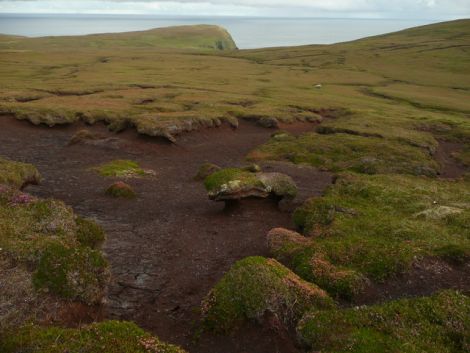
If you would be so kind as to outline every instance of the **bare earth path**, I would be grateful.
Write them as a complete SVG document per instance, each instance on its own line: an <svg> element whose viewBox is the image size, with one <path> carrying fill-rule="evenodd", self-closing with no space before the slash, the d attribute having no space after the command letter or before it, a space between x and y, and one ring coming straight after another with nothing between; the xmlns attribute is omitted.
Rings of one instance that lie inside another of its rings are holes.
<svg viewBox="0 0 470 353"><path fill-rule="evenodd" d="M198 317L197 309L202 298L235 261L250 255L266 255L265 234L273 227L292 227L290 213L279 209L270 201L249 200L234 208L224 210L224 205L210 202L201 183L193 180L199 166L206 161L224 166L243 165L243 158L251 149L267 140L273 131L244 123L236 130L225 127L197 132L180 137L176 146L162 141L138 136L133 130L117 135L109 134L104 127L92 127L112 138L104 144L93 145L81 144L67 146L70 137L83 126L52 128L38 127L6 117L0 117L0 154L10 158L36 164L44 179L40 186L28 188L30 192L40 196L61 199L74 208L77 213L94 218L103 225L108 235L104 249L111 265L113 279L109 289L106 317L132 320L169 342L180 344L192 352L251 352L282 353L296 351L289 340L257 327L248 327L229 338L204 336L196 343L193 338L193 326ZM105 197L103 191L113 181L99 176L89 168L114 159L130 159L138 161L143 167L156 171L156 177L127 180L140 195L134 200L116 200ZM299 202L310 196L319 195L332 181L330 174L310 168L302 168L280 164L264 165L266 170L277 170L291 174L300 188ZM301 130L297 123L294 132ZM308 124L301 129L311 129Z"/></svg>

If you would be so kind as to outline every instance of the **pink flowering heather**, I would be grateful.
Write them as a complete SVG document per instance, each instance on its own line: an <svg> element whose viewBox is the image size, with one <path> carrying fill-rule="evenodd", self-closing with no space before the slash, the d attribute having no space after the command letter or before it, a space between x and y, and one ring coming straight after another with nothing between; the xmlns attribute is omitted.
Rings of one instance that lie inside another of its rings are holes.
<svg viewBox="0 0 470 353"><path fill-rule="evenodd" d="M21 192L12 196L12 197L10 200L10 204L13 205L28 204L34 201L35 199L36 198L31 195L26 193Z"/></svg>

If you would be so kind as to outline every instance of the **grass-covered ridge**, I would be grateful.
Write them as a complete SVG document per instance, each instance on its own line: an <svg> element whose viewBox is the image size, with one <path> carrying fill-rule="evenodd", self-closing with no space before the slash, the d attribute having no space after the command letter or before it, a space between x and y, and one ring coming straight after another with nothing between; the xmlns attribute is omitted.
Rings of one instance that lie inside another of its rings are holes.
<svg viewBox="0 0 470 353"><path fill-rule="evenodd" d="M111 321L104 321L75 329L55 327L26 326L15 332L11 332L5 336L0 336L0 350L5 353L20 353L24 352L39 353L85 352L90 353L106 352L109 353L147 353L151 352L166 353L184 353L185 351L179 347L161 342L159 339L141 329L133 323L129 322Z"/></svg>
<svg viewBox="0 0 470 353"><path fill-rule="evenodd" d="M470 298L460 293L452 291L445 291L430 297L393 301L381 305L348 309L337 309L321 311L313 310L304 316L297 328L299 336L302 342L315 351L328 352L365 352L388 353L396 352L409 353L461 353L468 352L470 341Z"/></svg>
<svg viewBox="0 0 470 353"><path fill-rule="evenodd" d="M143 31L120 33L114 33L96 34L81 36L60 36L33 38L15 36L15 37L8 36L5 38L0 37L0 49L10 49L60 50L68 48L72 49L81 48L99 49L124 47L131 48L161 48L207 50L233 50L237 49L236 45L229 33L223 28L219 26L209 25L191 25L187 26L179 26L154 29Z"/></svg>
<svg viewBox="0 0 470 353"><path fill-rule="evenodd" d="M328 45L229 52L180 49L162 49L147 43L153 32L42 39L12 38L0 39L0 57L3 63L0 69L0 112L47 125L63 124L81 120L91 123L103 121L115 132L132 126L141 134L164 137L173 141L177 134L203 127L211 127L226 123L237 126L237 119L250 119L254 121L288 121L299 120L318 121L325 117L336 118L325 123L332 128L351 132L320 136L327 144L338 145L346 144L352 148L401 152L415 161L423 156L426 169L436 169L429 160L437 144L436 135L464 142L468 141L470 130L467 119L468 63L465 46L470 30L469 20L463 20L434 25L352 42ZM209 31L224 39L224 31L218 28L202 26L155 30L172 34L176 42L186 40L197 43L189 34ZM338 113L347 108L351 114ZM321 89L314 88L317 83L323 84Z"/></svg>
<svg viewBox="0 0 470 353"><path fill-rule="evenodd" d="M271 239L271 250L274 256L285 263L303 278L319 285L332 295L347 298L360 294L366 278L378 282L407 271L412 263L431 257L437 258L455 265L467 264L470 259L470 198L468 181L459 181L451 182L423 177L414 177L402 175L387 175L367 176L355 174L345 174L328 190L325 196L309 200L294 213L294 222L305 234L314 238L305 238L299 235L272 234Z"/></svg>

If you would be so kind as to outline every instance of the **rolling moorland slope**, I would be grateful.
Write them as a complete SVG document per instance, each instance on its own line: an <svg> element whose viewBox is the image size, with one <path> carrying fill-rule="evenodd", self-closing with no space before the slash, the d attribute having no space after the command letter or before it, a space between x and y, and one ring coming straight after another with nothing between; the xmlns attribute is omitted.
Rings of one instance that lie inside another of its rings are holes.
<svg viewBox="0 0 470 353"><path fill-rule="evenodd" d="M158 337L192 352L420 352L467 352L470 348L470 77L470 20L456 20L333 45L238 50L227 31L215 26L190 26L130 33L69 37L28 38L0 35L0 157L0 227L0 270L22 285L20 300L15 300L14 289L0 282L5 289L0 312L3 350L8 352L77 350L102 345L112 352L180 352L180 348L162 343L130 322L105 321L111 319L133 321ZM212 199L236 189L240 193L273 193L285 200L246 200L221 204L208 200L203 183ZM268 185L264 178L273 172L291 176ZM73 253L78 260L58 271ZM28 186L32 196L17 189L40 182L40 186ZM106 320L73 330L83 323ZM133 337L128 346L118 347Z"/></svg>

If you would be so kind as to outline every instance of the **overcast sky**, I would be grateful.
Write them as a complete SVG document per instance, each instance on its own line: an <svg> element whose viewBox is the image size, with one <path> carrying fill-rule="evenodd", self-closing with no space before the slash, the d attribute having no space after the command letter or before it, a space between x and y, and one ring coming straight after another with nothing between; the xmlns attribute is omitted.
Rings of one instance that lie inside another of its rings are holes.
<svg viewBox="0 0 470 353"><path fill-rule="evenodd" d="M68 13L123 14L188 15L205 15L209 16L218 15L246 16L331 17L374 18L448 19L461 18L470 18L470 0L177 0L171 1L159 0L20 0L0 0L0 13Z"/></svg>

